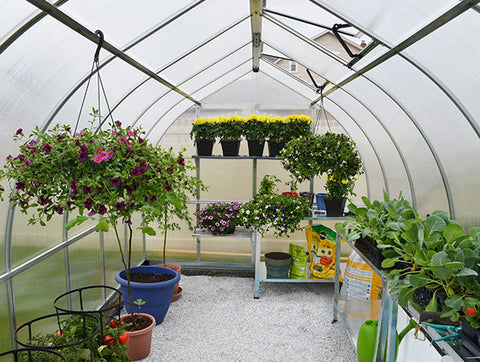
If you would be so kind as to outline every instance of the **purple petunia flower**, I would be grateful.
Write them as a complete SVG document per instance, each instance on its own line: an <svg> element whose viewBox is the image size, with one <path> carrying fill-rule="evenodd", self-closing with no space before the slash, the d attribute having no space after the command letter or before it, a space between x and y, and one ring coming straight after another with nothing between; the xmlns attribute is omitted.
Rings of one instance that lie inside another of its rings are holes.
<svg viewBox="0 0 480 362"><path fill-rule="evenodd" d="M120 186L121 184L121 178L119 177L115 177L117 178L110 179L110 182L111 186Z"/></svg>
<svg viewBox="0 0 480 362"><path fill-rule="evenodd" d="M83 162L88 160L88 148L84 145L80 145L80 153L78 157L79 162Z"/></svg>
<svg viewBox="0 0 480 362"><path fill-rule="evenodd" d="M107 211L106 207L104 206L106 205L101 204L99 205L98 206L98 212L100 215L104 215Z"/></svg>
<svg viewBox="0 0 480 362"><path fill-rule="evenodd" d="M25 189L25 184L23 182L19 181L17 181L16 184L16 189L19 190Z"/></svg>
<svg viewBox="0 0 480 362"><path fill-rule="evenodd" d="M90 194L91 192L91 187L87 186L83 186L83 192L86 194Z"/></svg>
<svg viewBox="0 0 480 362"><path fill-rule="evenodd" d="M125 201L124 203L123 201L118 203L117 202L116 207L118 211L122 211L124 210L126 205L125 206Z"/></svg>
<svg viewBox="0 0 480 362"><path fill-rule="evenodd" d="M179 157L177 161L177 162L180 166L184 166L185 164L185 159L183 157Z"/></svg>
<svg viewBox="0 0 480 362"><path fill-rule="evenodd" d="M93 210L89 212L88 215L89 216L93 216L97 214L97 212Z"/></svg>
<svg viewBox="0 0 480 362"><path fill-rule="evenodd" d="M167 181L165 181L165 185L167 192L168 192L172 191L172 187L169 185Z"/></svg>
<svg viewBox="0 0 480 362"><path fill-rule="evenodd" d="M154 195L150 197L150 201L153 202L155 202L157 200L157 196Z"/></svg>
<svg viewBox="0 0 480 362"><path fill-rule="evenodd" d="M85 208L90 209L92 208L93 204L93 200L90 198L88 198L84 203Z"/></svg>
<svg viewBox="0 0 480 362"><path fill-rule="evenodd" d="M62 215L63 213L63 208L59 205L54 205L53 208L59 215Z"/></svg>
<svg viewBox="0 0 480 362"><path fill-rule="evenodd" d="M16 134L17 135L18 135L22 134L23 130L24 129L21 128L17 129Z"/></svg>
<svg viewBox="0 0 480 362"><path fill-rule="evenodd" d="M52 150L52 148L50 144L45 144L43 145L44 151L46 154L50 154Z"/></svg>
<svg viewBox="0 0 480 362"><path fill-rule="evenodd" d="M117 127L121 127L122 123L121 122L117 120L116 122L115 120L115 124Z"/></svg>
<svg viewBox="0 0 480 362"><path fill-rule="evenodd" d="M77 184L74 179L73 181L72 179L71 186L70 184L71 188L73 194L77 194L78 190L77 189Z"/></svg>

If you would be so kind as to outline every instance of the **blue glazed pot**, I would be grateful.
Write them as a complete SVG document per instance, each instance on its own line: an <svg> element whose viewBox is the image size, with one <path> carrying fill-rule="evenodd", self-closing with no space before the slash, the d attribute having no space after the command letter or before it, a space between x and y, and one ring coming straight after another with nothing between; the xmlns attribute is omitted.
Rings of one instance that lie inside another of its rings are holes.
<svg viewBox="0 0 480 362"><path fill-rule="evenodd" d="M166 274L174 275L174 278L167 281L154 283L147 283L131 282L131 287L134 313L146 313L151 315L155 318L157 326L162 322L169 308L172 297L174 293L175 284L179 281L180 276L175 270L160 266L146 265L146 266L131 267L131 273L141 272L143 273ZM125 308L128 313L131 313L129 303L127 283L125 269L115 275L115 280L120 284L124 299Z"/></svg>

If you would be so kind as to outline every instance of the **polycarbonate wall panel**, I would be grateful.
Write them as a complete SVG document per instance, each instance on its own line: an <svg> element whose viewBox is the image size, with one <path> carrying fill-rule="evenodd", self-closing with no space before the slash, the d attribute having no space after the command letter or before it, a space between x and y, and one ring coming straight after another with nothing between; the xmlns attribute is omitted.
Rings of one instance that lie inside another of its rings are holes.
<svg viewBox="0 0 480 362"><path fill-rule="evenodd" d="M17 276L13 280L13 285L15 300L15 310L17 326L18 326L34 318L55 312L53 304L55 298L66 291L64 256L63 252L58 252L49 258L43 261Z"/></svg>
<svg viewBox="0 0 480 362"><path fill-rule="evenodd" d="M69 262L70 268L70 272L71 290L90 285L103 285L102 276L103 272L102 270L100 246L100 237L98 232L94 232L85 237L68 247Z"/></svg>
<svg viewBox="0 0 480 362"><path fill-rule="evenodd" d="M63 216L55 215L44 227L39 224L28 225L28 219L31 217L21 213L17 210L15 214L14 219L12 234L11 257L12 261L12 267L16 267L32 258L33 256L38 255L54 246L63 242L63 235L62 231L63 225Z"/></svg>
<svg viewBox="0 0 480 362"><path fill-rule="evenodd" d="M380 161L383 166L383 170L385 178L385 190L391 197L397 197L401 190L407 199L411 198L410 188L403 163L394 144L385 130L380 124L378 119L363 105L346 93L340 90L330 95L330 99L341 106L344 111L356 122L358 127L363 131L374 146ZM342 126L346 129L348 128L341 122ZM378 192L382 195L382 189Z"/></svg>
<svg viewBox="0 0 480 362"><path fill-rule="evenodd" d="M352 72L328 55L289 32L267 20L263 21L263 35L262 40L269 46L295 60L325 78L333 82L347 75L353 74Z"/></svg>
<svg viewBox="0 0 480 362"><path fill-rule="evenodd" d="M426 37L405 50L405 54L413 59L437 78L466 109L478 129L480 129L480 99L478 90L480 82L480 14L473 10L469 10L438 29Z"/></svg>
<svg viewBox="0 0 480 362"><path fill-rule="evenodd" d="M208 0L167 26L127 52L132 57L143 62L148 66L159 69L169 63L172 59L176 59L191 50L198 44L244 17L250 14L248 3L243 1L228 2L220 0Z"/></svg>
<svg viewBox="0 0 480 362"><path fill-rule="evenodd" d="M478 219L475 215L479 195L469 192L478 188L477 178L471 174L472 166L477 164L480 151L480 142L477 135L453 103L441 92L439 88L421 73L404 60L394 57L366 74L397 97L400 103L404 104L430 141L448 178L453 200L453 217L463 224L469 226L478 223Z"/></svg>
<svg viewBox="0 0 480 362"><path fill-rule="evenodd" d="M100 1L92 0L70 0L60 8L87 27L92 31L99 29L103 32L107 41L112 43L116 46L123 47L130 43L135 38L168 19L171 15L176 13L190 4L195 2L191 0L162 0L160 5L157 0L143 0L139 2L127 0L104 0Z"/></svg>
<svg viewBox="0 0 480 362"><path fill-rule="evenodd" d="M2 43L13 33L22 25L32 17L39 13L39 10L25 1L21 2L17 0L3 0L1 5L2 9L0 16L0 44Z"/></svg>
<svg viewBox="0 0 480 362"><path fill-rule="evenodd" d="M130 124L132 119L126 115L114 109L114 107L131 89L135 87L147 78L145 74L130 66L122 60L116 59L111 62L100 70L100 74L107 100L115 120L124 121L125 124ZM86 95L85 94L87 83L86 81L67 102L56 116L52 124L65 122L75 126L84 96L85 96L84 105L80 116L79 129L89 127L92 118L90 115L92 107L98 108L98 101L99 93L97 76L95 73L91 78ZM108 109L102 88L100 91L100 102L101 113L104 117L108 115ZM85 76L89 74L90 68L87 68L85 73L79 79L75 80L75 84L84 79ZM152 80L152 82L159 84L160 88L166 90L167 88L156 81ZM136 107L136 104L131 104L132 108ZM66 97L66 94L61 97Z"/></svg>
<svg viewBox="0 0 480 362"><path fill-rule="evenodd" d="M308 108L311 101L316 98L317 95L316 92L305 84L301 83L296 79L289 74L277 68L266 62L262 61L260 68L267 76L271 77L276 80L284 86L294 91L305 98L305 104L303 108Z"/></svg>
<svg viewBox="0 0 480 362"><path fill-rule="evenodd" d="M238 25L183 57L160 73L161 76L174 80L176 85L195 74L207 66L237 51L239 48L248 47L251 55L251 37L249 33L250 29L250 23L247 19ZM236 57L238 55L232 55Z"/></svg>
<svg viewBox="0 0 480 362"><path fill-rule="evenodd" d="M9 350L12 348L11 343L10 326L8 309L7 296L7 290L5 284L1 284L0 287L0 351L4 352Z"/></svg>
<svg viewBox="0 0 480 362"><path fill-rule="evenodd" d="M428 20L432 19L439 15L451 6L458 4L458 2L453 0L441 0L437 1L423 0L410 0L390 2L369 1L353 2L346 0L327 0L323 1L315 0L315 2L322 4L332 11L337 12L339 16L346 17L349 23L356 24L366 29L372 34L390 44L399 42L408 36L414 31L422 27L427 24ZM353 22L348 20L353 18Z"/></svg>
<svg viewBox="0 0 480 362"><path fill-rule="evenodd" d="M420 213L430 213L436 209L448 209L448 202L440 172L433 155L421 133L414 123L395 101L379 88L364 78L358 78L353 82L347 84L343 89L352 94L376 115L393 139L402 155L408 168L413 186L414 197L412 201ZM370 132L370 126L366 132ZM419 154L423 156L419 160ZM390 194L395 197L399 195Z"/></svg>

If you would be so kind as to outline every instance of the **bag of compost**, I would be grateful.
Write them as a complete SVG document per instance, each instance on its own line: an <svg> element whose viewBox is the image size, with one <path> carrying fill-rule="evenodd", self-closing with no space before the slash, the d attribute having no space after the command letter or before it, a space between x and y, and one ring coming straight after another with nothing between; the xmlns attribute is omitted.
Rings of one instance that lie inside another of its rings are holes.
<svg viewBox="0 0 480 362"><path fill-rule="evenodd" d="M326 279L334 279L335 275L336 240L336 232L333 230L323 225L313 225L305 228L309 252L311 278ZM342 277L341 274L339 280L342 281Z"/></svg>
<svg viewBox="0 0 480 362"><path fill-rule="evenodd" d="M290 279L306 279L307 256L304 247L290 243L289 246L289 253L292 257L292 261L290 267Z"/></svg>

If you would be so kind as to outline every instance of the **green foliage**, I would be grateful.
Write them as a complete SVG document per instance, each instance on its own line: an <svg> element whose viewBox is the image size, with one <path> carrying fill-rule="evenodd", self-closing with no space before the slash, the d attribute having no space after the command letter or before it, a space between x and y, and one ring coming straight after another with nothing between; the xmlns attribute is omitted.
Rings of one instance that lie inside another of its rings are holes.
<svg viewBox="0 0 480 362"><path fill-rule="evenodd" d="M384 201L371 201L362 197L366 207L360 207L350 204L349 209L355 216L348 217L346 222L336 225L337 232L347 233L347 240L355 240L361 237L367 238L381 249L385 259L382 263L383 271L391 280L390 291L399 294L399 304L406 308L416 289L424 287L434 290L434 296L427 307L431 310L439 308L436 298L441 295L445 295L442 317L450 317L454 322L462 315L476 328L480 327L479 317L466 314L466 308L480 309L480 253L479 228L471 228L467 234L456 221L449 219L447 213L441 210L434 211L424 219L420 218L407 201L400 196L398 200L390 200L384 192ZM402 268L395 268L396 263L402 263Z"/></svg>
<svg viewBox="0 0 480 362"><path fill-rule="evenodd" d="M293 197L290 195L282 195L278 193L277 184L279 181L275 176L267 175L262 179L259 191L253 198L253 199L242 205L240 215L243 225L254 228L263 235L270 229L274 229L274 235L278 237L285 236L300 229L300 222L309 212L308 199L301 197Z"/></svg>
<svg viewBox="0 0 480 362"><path fill-rule="evenodd" d="M363 166L354 142L344 135L331 133L317 136L310 135L294 139L288 142L285 148L281 151L282 163L283 167L289 172L294 182L302 182L306 180L311 180L314 176L326 174L327 176L326 190L329 198L341 199L353 194L354 183L358 179L357 175L363 174Z"/></svg>
<svg viewBox="0 0 480 362"><path fill-rule="evenodd" d="M268 124L266 121L268 117L262 116L258 116L254 114L245 120L243 134L247 140L258 140L261 142L265 140L267 136L267 132Z"/></svg>
<svg viewBox="0 0 480 362"><path fill-rule="evenodd" d="M218 133L216 119L214 118L206 119L208 118L199 118L192 122L192 128L190 134L191 139L196 140L194 141L201 140L213 140L217 137Z"/></svg>
<svg viewBox="0 0 480 362"><path fill-rule="evenodd" d="M121 335L126 331L127 324L121 324L117 320L118 328L112 328L109 324L104 322L103 328L105 336L101 335L98 320L88 316L84 317L81 315L72 315L72 317L61 319L57 331L50 333L43 333L35 336L29 341L31 345L53 349L56 345L60 347L67 345L74 344L85 339L93 334L94 336L92 341L58 349L55 349L65 357L70 362L76 362L91 361L91 355L94 361L109 361L114 362L131 361L126 352L129 346L120 344L117 337ZM48 361L41 352L32 352L32 359L36 361ZM104 337L107 335L112 337L112 345L108 346L104 344Z"/></svg>
<svg viewBox="0 0 480 362"><path fill-rule="evenodd" d="M242 135L244 131L245 119L241 117L237 116L233 116L229 118L225 117L218 117L216 123L217 121L217 129L219 138L225 140L240 140Z"/></svg>

